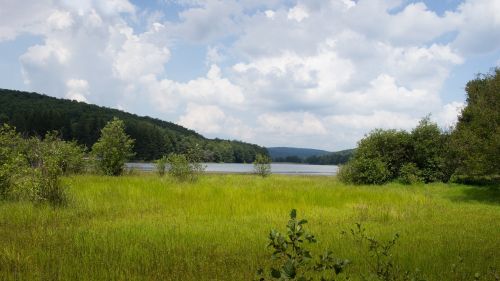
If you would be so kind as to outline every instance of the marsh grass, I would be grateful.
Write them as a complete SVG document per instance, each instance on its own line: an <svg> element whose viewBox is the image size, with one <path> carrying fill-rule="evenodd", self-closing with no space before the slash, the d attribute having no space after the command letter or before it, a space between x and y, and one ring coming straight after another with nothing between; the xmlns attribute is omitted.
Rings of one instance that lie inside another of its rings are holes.
<svg viewBox="0 0 500 281"><path fill-rule="evenodd" d="M355 222L361 222L371 235L380 239L389 239L398 231L400 238L394 250L395 258L404 268L422 270L430 280L441 280L440 276L451 271L459 256L464 259L469 272L484 272L491 266L500 267L500 191L495 188L484 189L467 186L441 184L404 186L399 184L390 184L382 186L347 186L330 177L272 176L265 178L248 175L205 175L196 182L179 182L168 177L139 174L124 177L79 176L63 178L64 184L69 186L69 204L62 208L18 202L0 202L0 280L252 280L256 271L268 259L269 251L265 247L269 230L285 225L290 208L295 208L309 220L308 228L314 232L322 249L332 249L336 255L354 261L348 269L353 272L366 266L362 254L354 241L345 238L340 232L352 228Z"/></svg>

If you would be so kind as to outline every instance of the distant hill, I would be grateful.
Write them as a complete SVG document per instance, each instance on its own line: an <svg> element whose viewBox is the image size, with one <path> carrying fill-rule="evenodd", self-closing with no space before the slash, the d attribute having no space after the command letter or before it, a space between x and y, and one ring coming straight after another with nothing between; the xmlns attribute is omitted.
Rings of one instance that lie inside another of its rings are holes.
<svg viewBox="0 0 500 281"><path fill-rule="evenodd" d="M290 157L293 156L298 157L302 159L304 159L311 156L319 156L324 155L330 153L329 151L314 149L307 148L285 147L268 147L267 149L271 158L273 159Z"/></svg>
<svg viewBox="0 0 500 281"><path fill-rule="evenodd" d="M308 164L319 164L324 165L331 164L336 165L345 163L349 160L353 153L355 149L351 149L334 152L331 152L323 150L305 148L285 147L268 147L267 149L271 158L275 162L307 163Z"/></svg>
<svg viewBox="0 0 500 281"><path fill-rule="evenodd" d="M100 135L100 129L115 116L125 121L126 131L135 141L136 160L150 160L157 159L164 155L174 152L182 153L195 146L200 147L204 162L253 162L257 153L267 154L267 150L263 147L243 142L217 139L207 139L196 132L173 123L145 116L141 116L114 109L64 99L60 99L40 94L12 90L0 89L0 124L8 123L16 127L17 131L27 136L44 136L46 132L54 130L59 131L64 140L75 140L89 148L96 142Z"/></svg>
<svg viewBox="0 0 500 281"><path fill-rule="evenodd" d="M345 150L334 152L329 153L324 155L316 156L311 156L307 158L302 162L310 164L331 165L335 165L344 164L348 162L349 160L353 155L355 151L355 149L347 149L349 150Z"/></svg>

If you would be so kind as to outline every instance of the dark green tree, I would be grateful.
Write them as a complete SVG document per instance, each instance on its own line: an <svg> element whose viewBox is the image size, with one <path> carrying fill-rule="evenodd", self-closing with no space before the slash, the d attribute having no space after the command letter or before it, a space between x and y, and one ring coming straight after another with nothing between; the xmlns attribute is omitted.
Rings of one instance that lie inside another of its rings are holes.
<svg viewBox="0 0 500 281"><path fill-rule="evenodd" d="M451 136L451 143L453 151L452 156L457 169L455 174L459 176L472 177L470 178L479 177L491 176L499 178L500 174L500 163L499 159L500 155L500 68L496 68L492 73L485 75L480 75L475 79L468 82L465 89L467 94L466 105L459 117L456 127Z"/></svg>

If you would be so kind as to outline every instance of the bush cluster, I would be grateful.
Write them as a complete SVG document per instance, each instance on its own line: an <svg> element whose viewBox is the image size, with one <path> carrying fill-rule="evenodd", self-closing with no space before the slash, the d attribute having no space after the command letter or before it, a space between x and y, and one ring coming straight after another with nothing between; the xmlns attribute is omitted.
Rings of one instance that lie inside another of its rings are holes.
<svg viewBox="0 0 500 281"><path fill-rule="evenodd" d="M66 142L61 140L55 132L48 132L44 139L35 138L23 139L13 128L5 124L0 129L0 199L28 200L34 202L48 202L54 205L63 205L66 201L65 187L60 182L60 176L64 174L76 173L83 170L83 165L84 149L73 142Z"/></svg>
<svg viewBox="0 0 500 281"><path fill-rule="evenodd" d="M384 130L378 129L373 131L358 143L358 147L352 159L345 165L340 167L339 177L342 181L357 184L382 184L392 180L398 179L402 182L408 184L422 182L448 181L451 176L447 162L448 154L446 150L449 134L440 130L436 123L431 122L428 116L419 122L418 126L410 132L394 130Z"/></svg>
<svg viewBox="0 0 500 281"><path fill-rule="evenodd" d="M500 147L500 68L496 68L493 73L479 76L475 79L468 82L466 87L467 97L467 104L459 116L457 126L448 132L442 131L426 117L410 132L394 130L374 130L358 143L358 147L353 157L346 165L342 166L339 172L339 178L345 182L357 184L381 184L391 180L399 179L404 183L409 184L417 182L429 182L453 180L457 182L492 185L500 183L500 163L499 159Z"/></svg>

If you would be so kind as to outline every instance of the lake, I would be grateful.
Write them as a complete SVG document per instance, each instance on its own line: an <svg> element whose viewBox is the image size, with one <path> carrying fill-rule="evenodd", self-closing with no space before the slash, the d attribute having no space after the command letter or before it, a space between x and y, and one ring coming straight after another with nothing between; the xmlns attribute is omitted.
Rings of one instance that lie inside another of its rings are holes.
<svg viewBox="0 0 500 281"><path fill-rule="evenodd" d="M280 163L271 163L271 172L274 174L303 175L324 175L328 176L335 175L338 170L338 166L334 165L316 165L302 164ZM206 167L205 171L215 173L253 173L253 164L229 163L202 163ZM154 163L127 163L127 168L137 169L143 171L150 171L154 170Z"/></svg>

